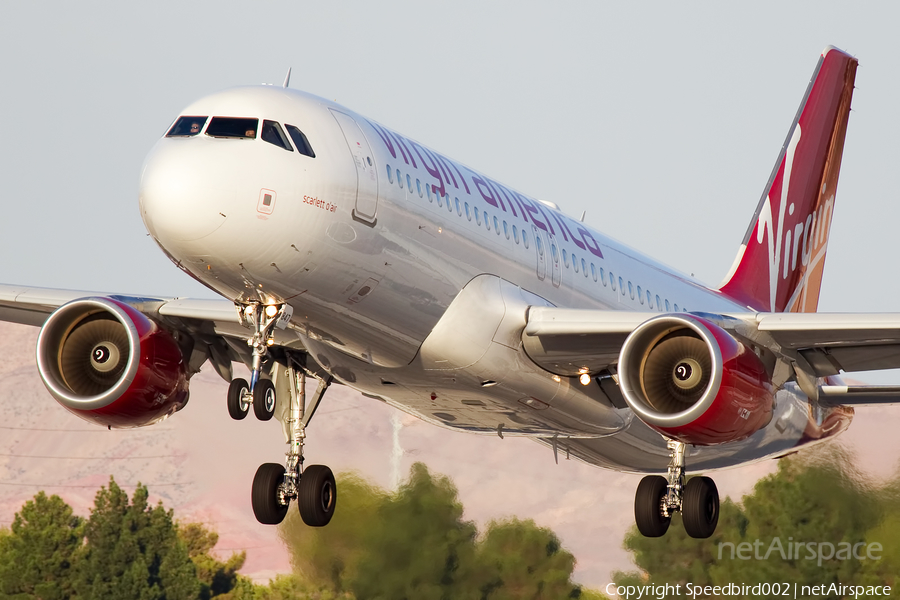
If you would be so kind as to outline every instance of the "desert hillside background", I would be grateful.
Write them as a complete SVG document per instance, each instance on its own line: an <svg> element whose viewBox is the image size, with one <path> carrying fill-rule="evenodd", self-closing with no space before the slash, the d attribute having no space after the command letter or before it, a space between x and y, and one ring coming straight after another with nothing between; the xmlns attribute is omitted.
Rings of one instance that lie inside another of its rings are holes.
<svg viewBox="0 0 900 600"><path fill-rule="evenodd" d="M282 462L285 446L279 422L260 423L251 416L239 422L229 419L225 404L226 384L208 368L192 380L191 401L184 410L160 425L136 430L106 430L81 421L55 403L40 382L33 358L38 329L0 322L0 497L0 526L8 526L19 507L41 489L62 496L79 514L87 515L97 489L108 482L110 475L129 493L138 481L148 486L154 500L160 500L182 520L205 522L221 534L217 552L246 549L249 557L242 572L260 581L290 569L288 555L273 528L256 523L249 502L250 481L261 462ZM479 523L516 514L553 529L578 560L575 580L595 588L607 584L611 570L635 568L622 546L623 536L632 523L632 497L640 476L608 472L571 460L555 464L550 450L524 439L459 433L434 427L343 387L331 387L308 431L307 464L327 464L337 472L351 470L388 489L417 461L424 461L432 471L450 475L458 487L467 517ZM895 472L900 454L900 407L859 408L854 424L839 442L855 451L859 463L872 478L887 478ZM774 462L770 461L715 474L720 494L737 498L749 491L758 478L774 470Z"/></svg>

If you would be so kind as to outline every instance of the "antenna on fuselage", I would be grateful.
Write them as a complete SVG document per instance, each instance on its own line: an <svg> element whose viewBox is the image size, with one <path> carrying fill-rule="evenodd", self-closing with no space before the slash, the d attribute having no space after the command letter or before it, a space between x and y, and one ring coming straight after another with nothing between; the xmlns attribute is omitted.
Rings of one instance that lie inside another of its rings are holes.
<svg viewBox="0 0 900 600"><path fill-rule="evenodd" d="M289 68L289 69L284 80L283 87L284 88L288 88L289 86L291 74L291 68Z"/></svg>
<svg viewBox="0 0 900 600"><path fill-rule="evenodd" d="M580 222L584 222L586 215L586 209L582 214L580 220Z"/></svg>

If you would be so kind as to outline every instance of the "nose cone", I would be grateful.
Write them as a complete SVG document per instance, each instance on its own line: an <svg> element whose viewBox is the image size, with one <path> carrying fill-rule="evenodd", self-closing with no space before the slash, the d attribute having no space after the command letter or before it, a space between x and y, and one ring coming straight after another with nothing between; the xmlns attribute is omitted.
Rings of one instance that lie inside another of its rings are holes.
<svg viewBox="0 0 900 600"><path fill-rule="evenodd" d="M140 200L142 217L148 230L160 242L186 242L198 240L210 235L224 224L234 193L227 185L228 167L216 159L215 153L197 151L198 140L162 139L146 159L140 186Z"/></svg>

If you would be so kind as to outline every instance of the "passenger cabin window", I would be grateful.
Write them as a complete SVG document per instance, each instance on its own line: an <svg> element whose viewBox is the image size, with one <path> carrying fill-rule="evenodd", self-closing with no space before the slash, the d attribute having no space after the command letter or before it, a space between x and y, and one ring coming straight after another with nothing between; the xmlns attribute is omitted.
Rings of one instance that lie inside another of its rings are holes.
<svg viewBox="0 0 900 600"><path fill-rule="evenodd" d="M480 226L482 225L482 219L480 210L477 208L475 208L474 211L477 225Z"/></svg>
<svg viewBox="0 0 900 600"><path fill-rule="evenodd" d="M648 289L646 292L647 302L648 307L652 309L653 308L652 297L651 293Z"/></svg>
<svg viewBox="0 0 900 600"><path fill-rule="evenodd" d="M666 298L665 303L666 312L670 312L670 305L668 299L667 300ZM677 312L677 307L676 310Z"/></svg>
<svg viewBox="0 0 900 600"><path fill-rule="evenodd" d="M458 215L458 216L462 216L462 210L460 201L458 197L454 197L454 201Z"/></svg>
<svg viewBox="0 0 900 600"><path fill-rule="evenodd" d="M472 216L469 204L467 201L464 205L465 207L465 211L467 219L470 221L472 220Z"/></svg>
<svg viewBox="0 0 900 600"><path fill-rule="evenodd" d="M634 300L635 296L634 289L631 281L628 281L628 287L629 295L632 300Z"/></svg>
<svg viewBox="0 0 900 600"><path fill-rule="evenodd" d="M453 211L453 205L450 198L449 193L445 193L444 198L449 212L452 213Z"/></svg>
<svg viewBox="0 0 900 600"><path fill-rule="evenodd" d="M297 127L289 124L285 124L288 133L293 141L295 146L300 154L313 158L316 156L304 133Z"/></svg>
<svg viewBox="0 0 900 600"><path fill-rule="evenodd" d="M572 259L573 269L577 274L579 271L579 267L577 258L573 253L571 257Z"/></svg>
<svg viewBox="0 0 900 600"><path fill-rule="evenodd" d="M661 299L659 295L657 295L655 299L656 299L656 302L657 310L662 311L662 304Z"/></svg>
<svg viewBox="0 0 900 600"><path fill-rule="evenodd" d="M626 292L625 289L623 279L621 276L618 279L618 285L622 295L624 296Z"/></svg>
<svg viewBox="0 0 900 600"><path fill-rule="evenodd" d="M600 274L599 276L605 288L607 286L607 282L605 278L605 273L603 268L601 266L600 270Z"/></svg>
<svg viewBox="0 0 900 600"><path fill-rule="evenodd" d="M389 183L393 184L394 182L393 175L393 171L390 165L387 165L387 175Z"/></svg>
<svg viewBox="0 0 900 600"><path fill-rule="evenodd" d="M213 137L222 138L255 139L257 135L259 119L227 117L213 117L206 131L206 135Z"/></svg>
<svg viewBox="0 0 900 600"><path fill-rule="evenodd" d="M644 304L643 291L641 285L637 286L637 295L639 300L642 305Z"/></svg>
<svg viewBox="0 0 900 600"><path fill-rule="evenodd" d="M522 233L522 237L523 243L526 249L530 248L529 247L529 238L527 233L523 229ZM536 238L537 241L541 238Z"/></svg>
<svg viewBox="0 0 900 600"><path fill-rule="evenodd" d="M280 125L274 121L264 120L263 123L261 138L265 141L288 151L293 152L293 149L290 144Z"/></svg>
<svg viewBox="0 0 900 600"><path fill-rule="evenodd" d="M520 244L519 233L517 228L514 224L512 227L513 235L514 240L516 244Z"/></svg>
<svg viewBox="0 0 900 600"><path fill-rule="evenodd" d="M590 266L592 278L596 282L598 281L598 277L596 269L595 264L592 262Z"/></svg>
<svg viewBox="0 0 900 600"><path fill-rule="evenodd" d="M175 123L167 133L165 137L190 137L198 135L207 121L208 116L181 116Z"/></svg>
<svg viewBox="0 0 900 600"><path fill-rule="evenodd" d="M674 312L679 312L679 308L676 302L674 305Z"/></svg>
<svg viewBox="0 0 900 600"><path fill-rule="evenodd" d="M609 279L612 290L612 291L616 291L616 280L613 272L609 272Z"/></svg>
<svg viewBox="0 0 900 600"><path fill-rule="evenodd" d="M495 231L498 236L500 235L500 230L499 221L498 219L495 215L493 218L493 223Z"/></svg>
<svg viewBox="0 0 900 600"><path fill-rule="evenodd" d="M423 191L420 180L416 178L416 186L418 194L421 197L419 198L423 197Z"/></svg>
<svg viewBox="0 0 900 600"><path fill-rule="evenodd" d="M403 190L403 181L402 176L398 168L396 172L396 173L398 184L401 190L402 188Z"/></svg>
<svg viewBox="0 0 900 600"><path fill-rule="evenodd" d="M584 258L582 258L581 261L581 266L584 277L587 277L588 275L586 263Z"/></svg>

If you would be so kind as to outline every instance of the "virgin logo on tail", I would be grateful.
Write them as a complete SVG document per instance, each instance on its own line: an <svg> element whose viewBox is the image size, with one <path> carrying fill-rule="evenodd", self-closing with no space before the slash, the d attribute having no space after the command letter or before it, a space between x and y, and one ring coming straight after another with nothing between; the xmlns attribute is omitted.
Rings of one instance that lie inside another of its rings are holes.
<svg viewBox="0 0 900 600"><path fill-rule="evenodd" d="M719 290L754 310L777 312L814 312L817 307L830 228L857 63L854 57L830 47L822 55L786 142L730 274Z"/></svg>
<svg viewBox="0 0 900 600"><path fill-rule="evenodd" d="M786 286L795 282L792 276L800 266L801 274L783 310L787 312L808 312L800 308L808 305L806 292L809 272L815 272L820 263L824 260L830 228L835 196L832 190L827 190L827 182L823 182L820 198L812 210L805 215L798 210L788 194L796 149L802 134L801 128L798 123L788 145L785 157L785 169L780 201L776 203L779 209L777 228L774 223L771 198L767 195L758 219L756 241L761 245L767 240L769 284L769 311L776 311L779 282L784 281ZM830 196L824 197L830 191Z"/></svg>

